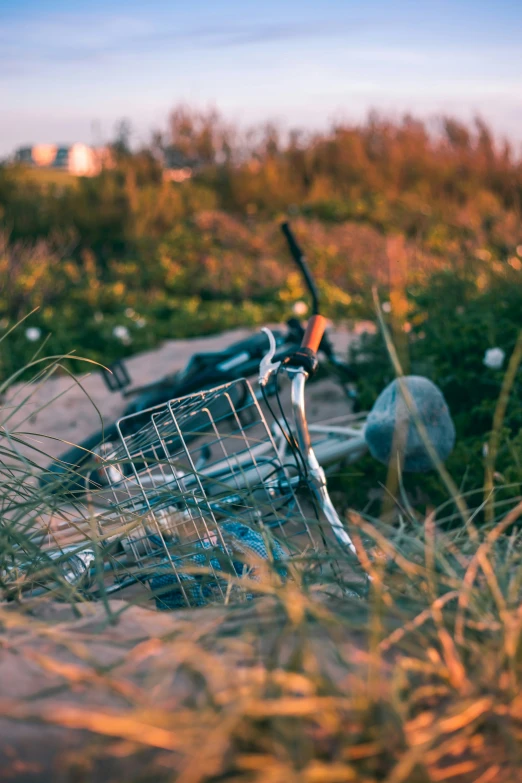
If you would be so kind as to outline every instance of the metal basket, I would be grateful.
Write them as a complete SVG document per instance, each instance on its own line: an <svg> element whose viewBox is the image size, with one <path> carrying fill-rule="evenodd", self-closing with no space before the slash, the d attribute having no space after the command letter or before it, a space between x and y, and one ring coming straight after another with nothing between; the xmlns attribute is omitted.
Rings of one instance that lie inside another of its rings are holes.
<svg viewBox="0 0 522 783"><path fill-rule="evenodd" d="M126 576L130 572L153 590L159 607L194 606L216 601L251 597L266 562L284 578L286 571L285 562L292 554L315 548L307 520L295 492L303 477L298 454L284 464L252 387L245 379L174 400L151 410L150 422L135 432L134 415L122 418L118 423L120 442L115 451L106 456L105 469L112 491L112 508L127 531L121 541L126 552Z"/></svg>

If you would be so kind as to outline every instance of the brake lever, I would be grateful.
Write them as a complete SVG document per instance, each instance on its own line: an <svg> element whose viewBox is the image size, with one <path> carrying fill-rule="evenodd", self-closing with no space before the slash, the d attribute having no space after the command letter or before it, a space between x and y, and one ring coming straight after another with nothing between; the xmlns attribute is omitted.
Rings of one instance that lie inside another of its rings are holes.
<svg viewBox="0 0 522 783"><path fill-rule="evenodd" d="M259 373L259 384L262 388L266 386L272 374L278 370L281 365L281 361L273 362L276 351L276 343L275 338L271 330L263 326L262 331L267 335L269 342L269 349L267 353L260 362Z"/></svg>

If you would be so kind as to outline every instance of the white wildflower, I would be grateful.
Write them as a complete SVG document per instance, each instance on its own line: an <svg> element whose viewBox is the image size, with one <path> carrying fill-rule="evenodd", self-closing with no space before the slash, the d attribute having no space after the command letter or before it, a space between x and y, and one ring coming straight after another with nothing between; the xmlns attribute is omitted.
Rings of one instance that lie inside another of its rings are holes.
<svg viewBox="0 0 522 783"><path fill-rule="evenodd" d="M305 316L308 311L308 306L306 302L300 300L294 303L293 308L293 312L296 316L301 317Z"/></svg>
<svg viewBox="0 0 522 783"><path fill-rule="evenodd" d="M142 328L146 326L147 322L145 318L143 317L137 317L135 321L136 326L141 329Z"/></svg>
<svg viewBox="0 0 522 783"><path fill-rule="evenodd" d="M128 318L132 318L135 316L135 312L133 308L129 307L127 307L124 312L125 316Z"/></svg>
<svg viewBox="0 0 522 783"><path fill-rule="evenodd" d="M41 329L37 327L30 327L25 330L25 334L26 338L31 342L38 341L41 337Z"/></svg>
<svg viewBox="0 0 522 783"><path fill-rule="evenodd" d="M133 340L127 327L123 325L118 325L113 328L113 336L119 340L125 345L129 345Z"/></svg>
<svg viewBox="0 0 522 783"><path fill-rule="evenodd" d="M491 369L500 369L502 366L505 358L505 354L504 350L498 347L494 347L486 350L483 361L483 364L487 367Z"/></svg>
<svg viewBox="0 0 522 783"><path fill-rule="evenodd" d="M383 312L388 313L392 312L391 311L391 303L388 301L386 301L382 303L382 308Z"/></svg>

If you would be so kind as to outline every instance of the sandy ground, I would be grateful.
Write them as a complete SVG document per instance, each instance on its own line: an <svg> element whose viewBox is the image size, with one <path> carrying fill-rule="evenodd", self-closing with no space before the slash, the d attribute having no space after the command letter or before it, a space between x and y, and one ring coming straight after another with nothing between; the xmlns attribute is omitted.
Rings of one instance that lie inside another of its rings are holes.
<svg viewBox="0 0 522 783"><path fill-rule="evenodd" d="M220 704L227 693L241 704L241 692L258 693L260 667L270 660L287 661L301 641L285 615L270 599L262 598L227 611L217 607L162 613L112 600L109 607L119 620L111 625L101 604L81 604L79 618L64 604L48 603L40 609L38 621L0 603L0 780L21 783L110 783L173 780L173 764L179 768L182 758L197 759L201 742L208 743L219 729L218 722L208 724L208 703ZM307 638L308 654L321 661L321 669L332 679L347 674L339 665L340 655L356 665L365 661L365 641L361 634L345 633L339 628L330 640L324 626L310 624ZM207 722L200 725L195 717L200 710ZM195 710L190 723L189 710Z"/></svg>

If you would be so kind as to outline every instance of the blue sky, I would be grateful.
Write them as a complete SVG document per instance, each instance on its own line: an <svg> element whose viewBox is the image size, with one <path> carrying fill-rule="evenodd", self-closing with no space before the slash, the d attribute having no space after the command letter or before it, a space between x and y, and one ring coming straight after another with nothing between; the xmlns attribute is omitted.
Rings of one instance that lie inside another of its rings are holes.
<svg viewBox="0 0 522 783"><path fill-rule="evenodd" d="M148 139L151 129L165 127L169 109L181 102L199 106L216 106L227 116L245 125L270 119L287 126L322 127L332 119L360 120L373 107L395 118L407 110L428 118L444 111L467 119L478 113L522 148L522 2L467 0L409 0L353 2L349 0L255 0L148 0L89 0L0 0L0 156L20 144L42 141L100 141L110 138L118 118L130 118L138 141Z"/></svg>

